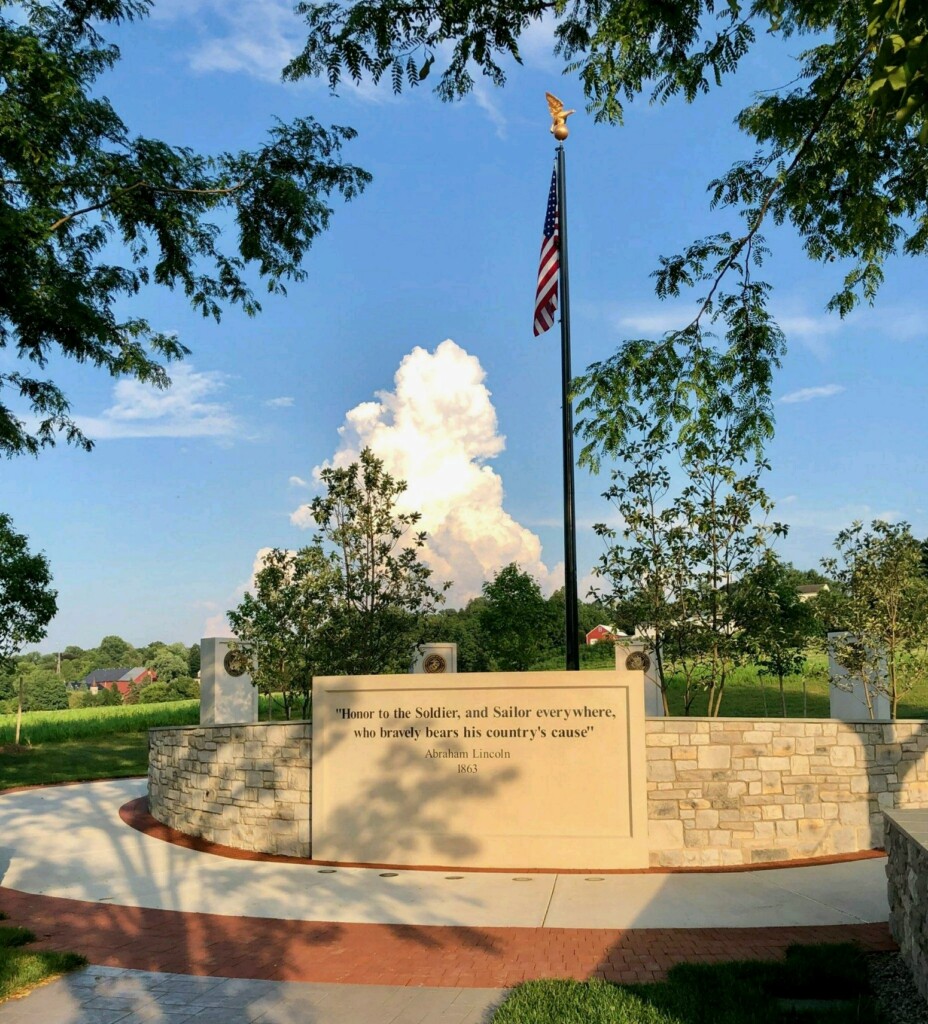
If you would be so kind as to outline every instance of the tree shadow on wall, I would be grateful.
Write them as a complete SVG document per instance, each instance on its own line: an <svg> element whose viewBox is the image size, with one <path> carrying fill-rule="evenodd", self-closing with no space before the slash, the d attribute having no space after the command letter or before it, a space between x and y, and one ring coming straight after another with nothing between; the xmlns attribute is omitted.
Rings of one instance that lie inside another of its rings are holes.
<svg viewBox="0 0 928 1024"><path fill-rule="evenodd" d="M486 774L459 773L459 761L454 758L426 758L424 748L400 741L388 742L371 769L376 781L365 786L363 803L343 801L328 817L325 859L336 861L390 862L414 866L424 864L453 865L471 861L481 852L481 840L460 823L461 806L468 803L500 800L505 788L520 777L518 769L510 766L485 769ZM449 752L454 749L452 744L443 742L430 747L432 751ZM395 851L389 858L382 854L385 845Z"/></svg>

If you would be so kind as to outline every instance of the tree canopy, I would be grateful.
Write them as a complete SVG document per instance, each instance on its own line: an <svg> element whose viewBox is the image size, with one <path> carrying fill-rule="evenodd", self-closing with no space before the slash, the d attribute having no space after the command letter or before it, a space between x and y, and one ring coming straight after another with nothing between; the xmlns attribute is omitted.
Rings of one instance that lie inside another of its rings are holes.
<svg viewBox="0 0 928 1024"><path fill-rule="evenodd" d="M590 443L583 457L595 466L598 452L617 453L625 439L624 411L645 399L662 422L687 422L693 412L684 395L714 396L719 368L737 396L742 430L761 446L772 430L771 378L784 350L784 337L767 310L769 288L757 275L768 251L761 230L765 223L794 225L813 261L840 261L846 275L828 305L841 316L878 293L887 259L894 254L923 255L928 247L928 177L925 67L928 63L927 8L900 0L669 0L582 0L569 4L556 0L411 0L402 4L377 0L321 0L297 5L309 31L306 45L286 69L285 77L323 76L334 89L342 79L387 79L396 92L438 75L437 92L444 100L455 100L473 89L475 72L502 86L526 32L544 20L553 30L553 48L567 73L578 77L595 120L620 124L626 104L642 96L660 104L678 96L689 103L729 80L762 40L781 40L797 51L797 76L748 98L737 122L749 141L744 157L709 185L713 204L738 210L744 229L710 235L661 260L655 274L657 296L668 299L694 288L698 304L691 320L658 340L630 339L612 358L594 365L582 380L581 428ZM715 345L726 354L720 367L706 364L704 350ZM607 437L600 428L611 418Z"/></svg>
<svg viewBox="0 0 928 1024"><path fill-rule="evenodd" d="M319 532L313 542L335 567L338 577L328 623L332 646L330 658L339 671L354 675L408 670L416 645L423 640L426 616L444 601L444 591L450 587L450 581L436 587L431 583L431 571L419 557L427 535L415 528L422 516L417 512L402 512L395 507L407 484L385 472L383 461L365 447L355 462L346 467L326 467L319 476L327 491L308 505Z"/></svg>
<svg viewBox="0 0 928 1024"><path fill-rule="evenodd" d="M272 294L305 277L301 261L317 235L330 224L330 196L355 197L371 176L340 159L340 148L356 134L351 128L324 127L309 117L270 126L264 142L251 151L205 154L133 133L100 89L100 78L119 61L119 50L100 34L109 26L146 16L153 0L0 0L0 300L0 349L12 349L20 365L8 362L0 373L0 454L36 453L60 437L87 449L92 444L69 415L68 401L59 387L39 373L55 354L94 365L117 377L133 377L164 388L169 382L164 363L187 354L181 339L140 317L120 315L122 301L150 284L182 291L196 311L218 320L226 306L235 305L254 315L261 307L249 281L259 274ZM234 230L219 230L230 221Z"/></svg>
<svg viewBox="0 0 928 1024"><path fill-rule="evenodd" d="M45 637L47 626L57 611L57 593L51 586L52 578L47 558L43 553L30 553L27 537L15 531L10 517L0 512L0 665L18 653L24 645L38 642Z"/></svg>

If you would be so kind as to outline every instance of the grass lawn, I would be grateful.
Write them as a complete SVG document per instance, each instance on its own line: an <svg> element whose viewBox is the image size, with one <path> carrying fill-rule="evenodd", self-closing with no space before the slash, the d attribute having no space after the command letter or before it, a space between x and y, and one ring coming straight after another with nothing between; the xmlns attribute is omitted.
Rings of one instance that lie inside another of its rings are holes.
<svg viewBox="0 0 928 1024"><path fill-rule="evenodd" d="M869 991L865 958L853 945L793 946L782 963L737 962L713 965L683 964L673 968L664 982L647 985L616 985L604 982L539 981L525 983L515 988L493 1017L493 1024L794 1024L876 1024L880 1019Z"/></svg>
<svg viewBox="0 0 928 1024"><path fill-rule="evenodd" d="M756 665L744 665L734 669L726 681L720 712L722 717L783 717L778 680L774 677L761 675ZM809 653L803 673L786 677L784 683L787 717L829 718L828 657L821 653ZM919 683L900 699L898 718L928 718L928 672ZM614 667L614 648L607 644L598 644L591 647L580 646L580 670L608 670ZM683 677L672 677L669 691L670 713L675 716L684 714ZM562 670L564 666L563 654L544 659L531 667L536 670ZM707 712L707 694L698 693L690 709L690 716L705 716Z"/></svg>
<svg viewBox="0 0 928 1024"><path fill-rule="evenodd" d="M26 929L0 926L0 1003L12 996L24 994L36 986L86 964L86 959L73 953L31 952L23 948L36 937Z"/></svg>
<svg viewBox="0 0 928 1024"><path fill-rule="evenodd" d="M10 745L0 747L0 791L19 786L70 781L85 781L102 778L146 775L148 770L148 744L147 733L128 733L54 743L52 742L16 748Z"/></svg>

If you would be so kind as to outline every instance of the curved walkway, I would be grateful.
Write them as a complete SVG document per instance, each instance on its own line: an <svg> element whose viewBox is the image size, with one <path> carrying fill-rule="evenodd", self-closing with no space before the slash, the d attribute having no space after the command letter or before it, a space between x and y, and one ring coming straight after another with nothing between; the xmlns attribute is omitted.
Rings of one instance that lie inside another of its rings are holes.
<svg viewBox="0 0 928 1024"><path fill-rule="evenodd" d="M326 868L314 864L235 860L177 846L139 832L120 820L119 807L145 793L145 780L134 779L28 790L0 796L0 906L15 922L31 926L44 946L80 951L95 965L192 975L364 985L499 989L533 977L601 977L618 981L653 981L678 961L778 956L790 943L856 940L870 949L894 949L887 927L885 862L881 859L738 873L567 875Z"/></svg>

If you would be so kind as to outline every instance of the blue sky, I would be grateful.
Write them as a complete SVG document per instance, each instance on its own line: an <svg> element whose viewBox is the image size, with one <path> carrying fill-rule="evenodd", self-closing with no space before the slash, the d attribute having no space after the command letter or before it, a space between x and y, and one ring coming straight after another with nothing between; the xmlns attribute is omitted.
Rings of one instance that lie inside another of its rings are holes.
<svg viewBox="0 0 928 1024"><path fill-rule="evenodd" d="M731 213L709 211L705 185L748 151L731 122L751 91L783 84L794 76L790 55L766 44L734 82L693 106L633 104L622 128L594 125L575 80L561 75L544 29L535 30L503 91L482 82L475 96L451 107L422 88L398 98L367 85L330 96L323 83L280 84L277 73L300 40L300 25L284 0L157 0L154 18L118 30L124 61L100 85L133 130L205 151L257 146L272 119L306 115L359 130L344 157L374 173L368 192L337 212L307 259L308 278L285 298L269 297L255 320L230 310L219 326L192 313L179 295L152 290L134 299L133 311L178 334L193 351L166 394L104 377L93 369L52 361L49 370L98 444L89 456L64 447L4 464L3 509L51 560L61 608L41 649L94 645L113 632L132 642L194 640L219 630L224 610L236 604L262 547L298 547L312 536L298 510L314 495L313 469L371 443L426 505L437 576L454 579L460 601L505 562L518 560L549 587L557 583L562 554L558 331L533 339L531 325L537 259L553 154L544 91L550 90L581 111L571 118L567 152L574 373L613 353L621 340L685 324L689 305L658 303L650 276L659 258L707 232L736 226ZM841 321L823 311L842 269L809 264L789 229L767 232L775 253L766 271L790 349L776 381L777 428L766 485L791 533L778 550L801 567L817 566L838 531L856 518L905 518L919 537L928 535L924 442L926 377L924 264L893 261L878 303ZM577 471L579 574L586 577L602 549L590 526L611 514L601 495L609 480Z"/></svg>

